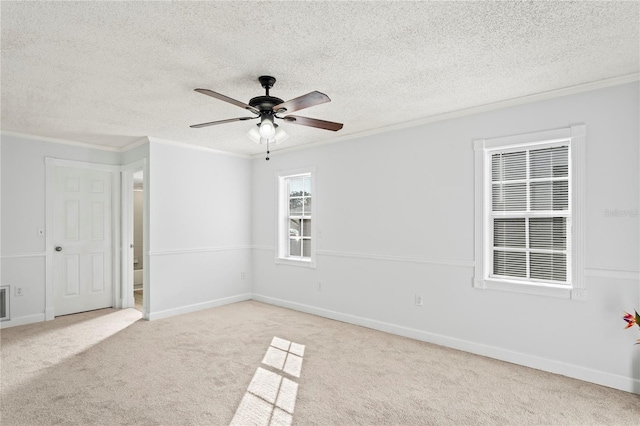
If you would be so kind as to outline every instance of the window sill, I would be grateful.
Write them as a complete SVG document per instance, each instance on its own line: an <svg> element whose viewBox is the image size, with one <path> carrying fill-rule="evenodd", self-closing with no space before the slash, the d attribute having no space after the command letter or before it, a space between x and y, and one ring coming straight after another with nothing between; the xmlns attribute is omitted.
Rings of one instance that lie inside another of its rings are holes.
<svg viewBox="0 0 640 426"><path fill-rule="evenodd" d="M483 289L499 290L520 293L569 299L584 299L585 295L583 290L575 289L570 286L566 285L540 284L525 283L516 281L489 279L474 280L474 288Z"/></svg>
<svg viewBox="0 0 640 426"><path fill-rule="evenodd" d="M275 260L275 264L301 267L312 268L316 268L315 260L310 260L296 259L276 257Z"/></svg>

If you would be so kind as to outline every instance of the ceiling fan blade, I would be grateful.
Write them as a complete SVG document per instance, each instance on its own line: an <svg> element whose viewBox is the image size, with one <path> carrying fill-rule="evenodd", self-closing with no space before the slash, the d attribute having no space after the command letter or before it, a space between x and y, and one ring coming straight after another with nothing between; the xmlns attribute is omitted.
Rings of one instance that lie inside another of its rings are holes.
<svg viewBox="0 0 640 426"><path fill-rule="evenodd" d="M289 115L290 116L282 117L284 121L296 124L334 131L337 131L343 128L343 124L341 123L333 122L322 120L305 117Z"/></svg>
<svg viewBox="0 0 640 426"><path fill-rule="evenodd" d="M287 113L292 112L331 101L331 99L326 95L317 91L315 91L290 100L280 104L273 107L273 111L277 113Z"/></svg>
<svg viewBox="0 0 640 426"><path fill-rule="evenodd" d="M258 109L237 100L230 98L226 96L210 90L209 89L205 89L197 88L199 89L194 89L195 91L215 98L232 104L248 110L259 115L260 111Z"/></svg>
<svg viewBox="0 0 640 426"><path fill-rule="evenodd" d="M239 121L251 120L259 117L239 117L241 118L237 118L222 120L211 122L203 123L189 126L192 128L198 128L227 123Z"/></svg>

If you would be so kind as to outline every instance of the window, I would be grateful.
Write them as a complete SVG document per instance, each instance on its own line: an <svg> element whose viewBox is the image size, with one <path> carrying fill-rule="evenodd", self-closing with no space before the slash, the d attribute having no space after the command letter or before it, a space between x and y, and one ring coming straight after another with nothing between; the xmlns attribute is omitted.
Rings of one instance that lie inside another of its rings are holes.
<svg viewBox="0 0 640 426"><path fill-rule="evenodd" d="M294 177L286 178L285 181L287 187L288 207L289 239L287 258L310 258L311 248L311 225L312 221L311 216L312 201L311 192L311 175L303 175Z"/></svg>
<svg viewBox="0 0 640 426"><path fill-rule="evenodd" d="M584 126L576 126L572 128L475 142L476 158L476 240L476 270L474 286L478 288L490 288L576 298L582 298L585 294L581 277L582 244L581 213L582 157L584 142Z"/></svg>
<svg viewBox="0 0 640 426"><path fill-rule="evenodd" d="M278 173L279 202L278 227L278 247L276 259L277 263L284 263L302 266L315 266L315 229L313 216L313 202L315 179L315 171L311 168L301 170Z"/></svg>

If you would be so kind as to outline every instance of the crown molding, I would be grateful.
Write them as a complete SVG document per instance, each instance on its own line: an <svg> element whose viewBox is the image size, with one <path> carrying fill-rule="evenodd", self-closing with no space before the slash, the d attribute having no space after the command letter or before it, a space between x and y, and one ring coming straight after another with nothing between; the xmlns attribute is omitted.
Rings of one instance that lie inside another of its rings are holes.
<svg viewBox="0 0 640 426"><path fill-rule="evenodd" d="M119 149L120 152L126 152L139 146L149 143L149 139L146 135L129 144L124 146Z"/></svg>
<svg viewBox="0 0 640 426"><path fill-rule="evenodd" d="M113 147L88 143L48 137L4 130L0 130L0 134L39 141L68 145L111 152L123 153L142 145L153 142L168 145L177 146L183 148L211 152L216 154L237 157L246 159L250 159L249 155L228 152L191 144L172 141L154 137L144 136L129 144L122 147Z"/></svg>
<svg viewBox="0 0 640 426"><path fill-rule="evenodd" d="M406 122L351 134L339 137L271 151L273 152L284 153L314 148L325 145L366 137L417 126L501 109L586 92L640 81L640 72L627 75L604 79L554 90L524 96L501 101L453 111ZM263 154L255 154L250 157L256 159L262 158Z"/></svg>
<svg viewBox="0 0 640 426"><path fill-rule="evenodd" d="M215 149L198 145L186 143L177 142L169 140L149 136L148 138L149 142L157 143L166 145L175 146L183 148L202 151L223 155L246 159L250 159L252 157L250 155L234 153Z"/></svg>
<svg viewBox="0 0 640 426"><path fill-rule="evenodd" d="M0 134L39 141L48 142L81 147L86 148L112 152L121 152L122 148L108 146L104 145L92 144L84 142L74 141L38 135L29 134L11 131L4 130L0 130Z"/></svg>

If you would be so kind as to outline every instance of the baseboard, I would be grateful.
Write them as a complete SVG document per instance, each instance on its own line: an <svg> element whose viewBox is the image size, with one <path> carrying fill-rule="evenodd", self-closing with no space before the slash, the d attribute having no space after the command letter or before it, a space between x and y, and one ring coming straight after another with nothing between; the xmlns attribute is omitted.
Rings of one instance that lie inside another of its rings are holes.
<svg viewBox="0 0 640 426"><path fill-rule="evenodd" d="M233 303L249 300L251 300L252 296L251 293L246 293L238 295L209 301L160 311L156 312L150 312L148 315L148 320L155 320L173 316L202 310Z"/></svg>
<svg viewBox="0 0 640 426"><path fill-rule="evenodd" d="M528 367L585 381L613 388L632 393L640 394L640 380L553 360L517 352L469 341L419 330L398 325L338 312L303 304L270 297L254 293L252 299L258 301L344 322L427 342Z"/></svg>
<svg viewBox="0 0 640 426"><path fill-rule="evenodd" d="M4 321L0 322L0 328L6 328L23 325L45 321L45 313L41 314L37 314L19 317Z"/></svg>
<svg viewBox="0 0 640 426"><path fill-rule="evenodd" d="M251 293L245 293L239 295L218 299L196 304L155 312L149 313L148 318L150 320L154 320L202 310L252 299ZM13 318L13 319L0 322L0 329L4 328L46 321L46 315L43 313ZM53 314L52 310L47 310L51 312L52 320L53 318Z"/></svg>

